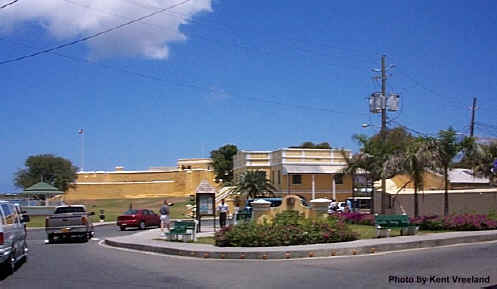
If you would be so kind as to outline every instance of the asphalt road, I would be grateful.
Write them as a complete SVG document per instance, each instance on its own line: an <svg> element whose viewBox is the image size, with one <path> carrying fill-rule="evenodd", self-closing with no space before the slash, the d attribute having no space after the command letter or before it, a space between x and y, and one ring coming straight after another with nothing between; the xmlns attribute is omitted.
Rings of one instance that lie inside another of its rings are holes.
<svg viewBox="0 0 497 289"><path fill-rule="evenodd" d="M134 288L286 288L438 288L479 288L497 283L497 242L392 253L369 256L359 256L283 261L209 260L167 256L109 248L99 245L99 240L92 240L87 243L72 243L44 244L45 235L43 231L35 230L29 232L30 255L28 261L20 266L15 273L0 281L0 288ZM96 239L133 233L133 231L120 232L115 226L96 227ZM480 277L490 276L489 284L470 284L454 283L451 276L466 277L473 275ZM414 283L397 283L390 279L395 276L413 278ZM439 283L429 283L431 276L443 277ZM416 282L428 278L424 285ZM446 276L450 277L448 283L443 283Z"/></svg>

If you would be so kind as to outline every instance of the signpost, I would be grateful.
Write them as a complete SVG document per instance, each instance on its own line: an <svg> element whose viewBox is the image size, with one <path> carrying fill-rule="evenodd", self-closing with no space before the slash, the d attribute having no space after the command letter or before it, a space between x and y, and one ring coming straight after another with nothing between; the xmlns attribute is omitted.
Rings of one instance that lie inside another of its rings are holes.
<svg viewBox="0 0 497 289"><path fill-rule="evenodd" d="M216 214L215 199L216 193L216 189L212 186L204 179L199 185L196 190L196 216L198 223L197 232L201 232L201 216L211 216L214 218L213 223L215 232L216 224L215 218Z"/></svg>

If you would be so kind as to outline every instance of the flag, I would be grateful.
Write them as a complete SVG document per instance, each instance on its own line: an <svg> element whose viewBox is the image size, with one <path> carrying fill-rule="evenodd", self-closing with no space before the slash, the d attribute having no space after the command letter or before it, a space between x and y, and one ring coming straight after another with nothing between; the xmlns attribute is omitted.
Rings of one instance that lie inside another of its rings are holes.
<svg viewBox="0 0 497 289"><path fill-rule="evenodd" d="M79 129L78 132L78 134L82 135L84 132L84 130L83 129Z"/></svg>

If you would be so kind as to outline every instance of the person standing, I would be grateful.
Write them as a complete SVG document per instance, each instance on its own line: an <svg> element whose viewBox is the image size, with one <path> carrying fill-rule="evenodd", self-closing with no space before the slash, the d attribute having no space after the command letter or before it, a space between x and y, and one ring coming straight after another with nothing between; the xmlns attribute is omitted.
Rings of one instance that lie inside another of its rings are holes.
<svg viewBox="0 0 497 289"><path fill-rule="evenodd" d="M161 236L165 236L164 230L165 228L166 227L169 233L170 227L170 218L169 220L170 210L169 205L167 201L168 200L164 200L163 204L160 209L161 231Z"/></svg>
<svg viewBox="0 0 497 289"><path fill-rule="evenodd" d="M236 201L235 204L233 218L233 224L236 225L237 223L237 216L239 212L240 208L239 205L240 207L239 201Z"/></svg>
<svg viewBox="0 0 497 289"><path fill-rule="evenodd" d="M350 199L347 199L346 202L346 206L347 204L348 212L346 213L350 213L353 212L352 203Z"/></svg>
<svg viewBox="0 0 497 289"><path fill-rule="evenodd" d="M223 228L226 226L226 222L227 214L229 209L227 205L226 206L225 201L223 198L221 201L221 204L218 206L219 216L220 227Z"/></svg>

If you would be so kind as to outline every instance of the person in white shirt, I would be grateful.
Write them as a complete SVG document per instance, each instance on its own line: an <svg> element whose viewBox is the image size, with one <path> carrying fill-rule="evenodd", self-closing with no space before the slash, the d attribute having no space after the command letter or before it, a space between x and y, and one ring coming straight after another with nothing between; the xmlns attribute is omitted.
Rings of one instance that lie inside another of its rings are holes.
<svg viewBox="0 0 497 289"><path fill-rule="evenodd" d="M235 204L233 216L233 224L236 225L237 223L237 216L240 210L240 209L239 205L240 207L239 201L236 201Z"/></svg>
<svg viewBox="0 0 497 289"><path fill-rule="evenodd" d="M226 220L229 209L229 207L225 204L225 200L223 198L221 201L221 204L218 206L219 216L220 227L223 228L226 226Z"/></svg>

